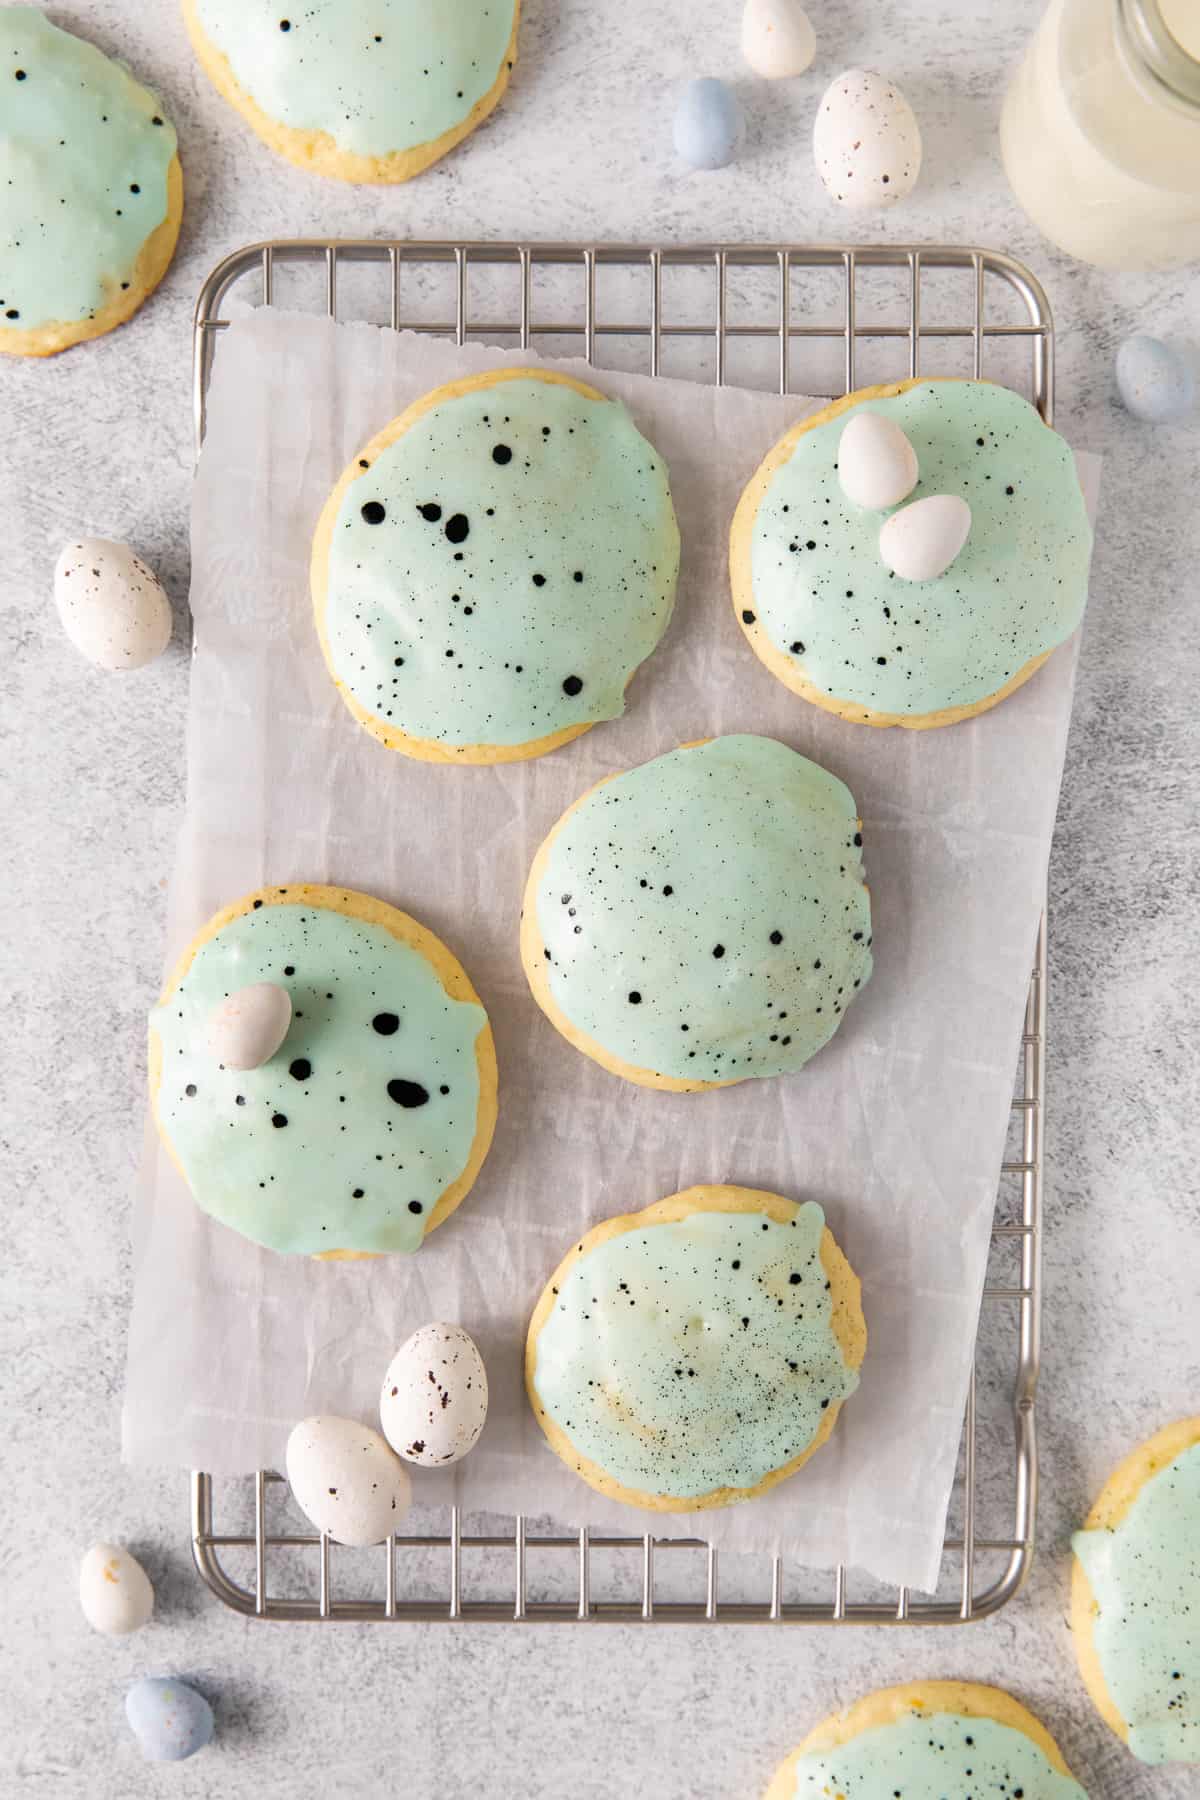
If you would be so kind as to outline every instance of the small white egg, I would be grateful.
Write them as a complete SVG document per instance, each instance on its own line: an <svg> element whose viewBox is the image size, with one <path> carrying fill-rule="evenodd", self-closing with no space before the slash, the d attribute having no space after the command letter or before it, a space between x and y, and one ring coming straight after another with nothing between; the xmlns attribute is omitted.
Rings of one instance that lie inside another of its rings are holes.
<svg viewBox="0 0 1200 1800"><path fill-rule="evenodd" d="M457 1461L472 1449L483 1430L489 1401L485 1366L473 1340L459 1325L434 1322L419 1329L397 1350L382 1383L380 1410L382 1429L392 1447L405 1459L428 1467Z"/></svg>
<svg viewBox="0 0 1200 1800"><path fill-rule="evenodd" d="M942 575L962 550L971 527L971 512L967 501L956 495L931 495L910 503L891 515L882 526L879 539L879 552L883 563L901 579L912 581L930 580Z"/></svg>
<svg viewBox="0 0 1200 1800"><path fill-rule="evenodd" d="M172 620L169 602L157 576L127 545L91 537L68 544L59 556L54 575L55 603L66 635L77 650L97 667L113 672L137 669L159 657L171 639Z"/></svg>
<svg viewBox="0 0 1200 1800"><path fill-rule="evenodd" d="M814 126L814 154L819 175L830 196L847 207L858 209L888 207L909 193L915 184L921 167L921 139L917 121L905 97L893 83L873 71L852 69L835 78L820 100Z"/></svg>
<svg viewBox="0 0 1200 1800"><path fill-rule="evenodd" d="M94 1629L106 1635L119 1636L137 1631L149 1621L155 1604L152 1584L139 1562L121 1546L101 1542L92 1546L81 1561L78 1598L85 1618Z"/></svg>
<svg viewBox="0 0 1200 1800"><path fill-rule="evenodd" d="M346 1545L371 1545L383 1541L403 1520L411 1501L411 1483L403 1465L377 1432L352 1420L327 1414L306 1418L293 1428L286 1447L286 1472L298 1506L317 1529Z"/></svg>
<svg viewBox="0 0 1200 1800"><path fill-rule="evenodd" d="M840 484L848 499L860 507L882 511L894 506L907 497L919 479L918 461L910 440L895 421L875 412L860 411L853 414L842 431L838 449L838 471Z"/></svg>
<svg viewBox="0 0 1200 1800"><path fill-rule="evenodd" d="M759 75L768 79L790 78L804 73L812 63L816 48L816 36L808 15L795 0L747 0L742 22L741 45L744 61Z"/></svg>
<svg viewBox="0 0 1200 1800"><path fill-rule="evenodd" d="M275 1055L286 1037L292 1019L292 1005L289 991L277 983L261 982L236 990L217 1005L210 1016L208 1042L209 1052L218 1064L237 1070L250 1070L261 1066Z"/></svg>

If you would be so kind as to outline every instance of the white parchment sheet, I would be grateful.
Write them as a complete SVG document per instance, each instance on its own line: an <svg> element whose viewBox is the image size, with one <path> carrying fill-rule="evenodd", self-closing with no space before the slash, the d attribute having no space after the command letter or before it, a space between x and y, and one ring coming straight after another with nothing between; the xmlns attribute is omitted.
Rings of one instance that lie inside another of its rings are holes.
<svg viewBox="0 0 1200 1800"><path fill-rule="evenodd" d="M327 1409L375 1422L379 1380L396 1346L421 1322L457 1319L480 1343L492 1401L481 1446L452 1472L416 1472L417 1498L626 1531L647 1528L648 1516L603 1500L571 1475L547 1448L523 1397L522 1348L528 1314L559 1257L588 1226L697 1182L731 1182L817 1199L862 1281L870 1344L861 1382L827 1448L798 1476L740 1509L654 1520L659 1532L701 1531L729 1550L773 1550L817 1567L843 1562L922 1590L934 1586L960 1431L1025 999L1067 733L1077 645L1071 643L1000 709L948 731L878 732L842 723L790 695L755 659L734 619L727 591L726 532L740 490L769 446L816 402L604 371L594 379L625 402L668 464L684 547L677 611L665 640L631 685L627 715L542 760L491 768L442 769L389 753L355 725L326 674L313 626L307 576L311 530L332 483L358 447L422 391L461 374L536 358L265 309L236 319L220 344L194 498L192 601L197 642L190 698L188 808L172 884L167 966L211 912L258 884L324 880L371 891L430 925L463 960L492 1018L500 1067L500 1116L494 1146L472 1195L416 1256L329 1265L261 1250L204 1217L150 1132L136 1215L136 1277L124 1420L126 1459L234 1472L281 1465L287 1432L302 1415ZM698 737L741 730L775 735L845 779L861 806L874 923L875 972L832 1043L801 1074L687 1097L628 1086L570 1048L533 1005L518 960L518 909L531 855L565 807L599 778Z"/></svg>

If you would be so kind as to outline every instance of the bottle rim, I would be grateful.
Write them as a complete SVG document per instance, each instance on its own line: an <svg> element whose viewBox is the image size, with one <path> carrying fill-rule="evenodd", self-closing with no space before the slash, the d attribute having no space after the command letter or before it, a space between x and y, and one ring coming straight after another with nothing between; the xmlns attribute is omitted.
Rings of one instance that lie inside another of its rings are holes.
<svg viewBox="0 0 1200 1800"><path fill-rule="evenodd" d="M1116 0L1118 40L1142 86L1148 85L1156 98L1200 120L1200 63L1184 49L1168 28L1158 0Z"/></svg>

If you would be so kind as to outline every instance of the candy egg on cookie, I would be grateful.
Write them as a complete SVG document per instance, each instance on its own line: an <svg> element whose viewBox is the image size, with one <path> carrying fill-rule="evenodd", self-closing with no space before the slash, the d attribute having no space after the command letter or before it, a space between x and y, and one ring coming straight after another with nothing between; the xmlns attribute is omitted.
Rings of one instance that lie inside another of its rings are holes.
<svg viewBox="0 0 1200 1800"><path fill-rule="evenodd" d="M488 1406L488 1385L484 1363L472 1338L458 1325L434 1322L417 1330L396 1353L383 1380L379 1413L385 1437L402 1458L424 1466L438 1466L459 1460L473 1448L483 1430Z"/></svg>
<svg viewBox="0 0 1200 1800"><path fill-rule="evenodd" d="M913 502L894 513L886 520L880 531L879 548L882 561L894 574L906 581L932 580L944 573L963 549L971 527L970 505L960 496L934 494Z"/></svg>

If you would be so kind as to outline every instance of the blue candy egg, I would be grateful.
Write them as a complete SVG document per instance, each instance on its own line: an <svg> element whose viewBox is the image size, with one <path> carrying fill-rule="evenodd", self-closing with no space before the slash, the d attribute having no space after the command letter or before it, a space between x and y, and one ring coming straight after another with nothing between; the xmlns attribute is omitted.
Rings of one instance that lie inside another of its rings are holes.
<svg viewBox="0 0 1200 1800"><path fill-rule="evenodd" d="M1149 423L1167 423L1184 418L1193 410L1196 397L1196 382L1194 370L1184 356L1167 344L1153 336L1138 334L1127 339L1118 350L1115 367L1116 386L1124 406L1135 417Z"/></svg>
<svg viewBox="0 0 1200 1800"><path fill-rule="evenodd" d="M136 1681L126 1695L125 1707L127 1719L139 1742L144 1758L149 1761L172 1762L187 1759L205 1747L214 1735L214 1717L209 1703L188 1684L170 1678L148 1677Z"/></svg>
<svg viewBox="0 0 1200 1800"><path fill-rule="evenodd" d="M682 93L675 114L673 131L675 148L682 159L695 168L714 169L727 165L736 156L744 131L744 119L737 97L728 85L716 78L700 78L689 83Z"/></svg>

